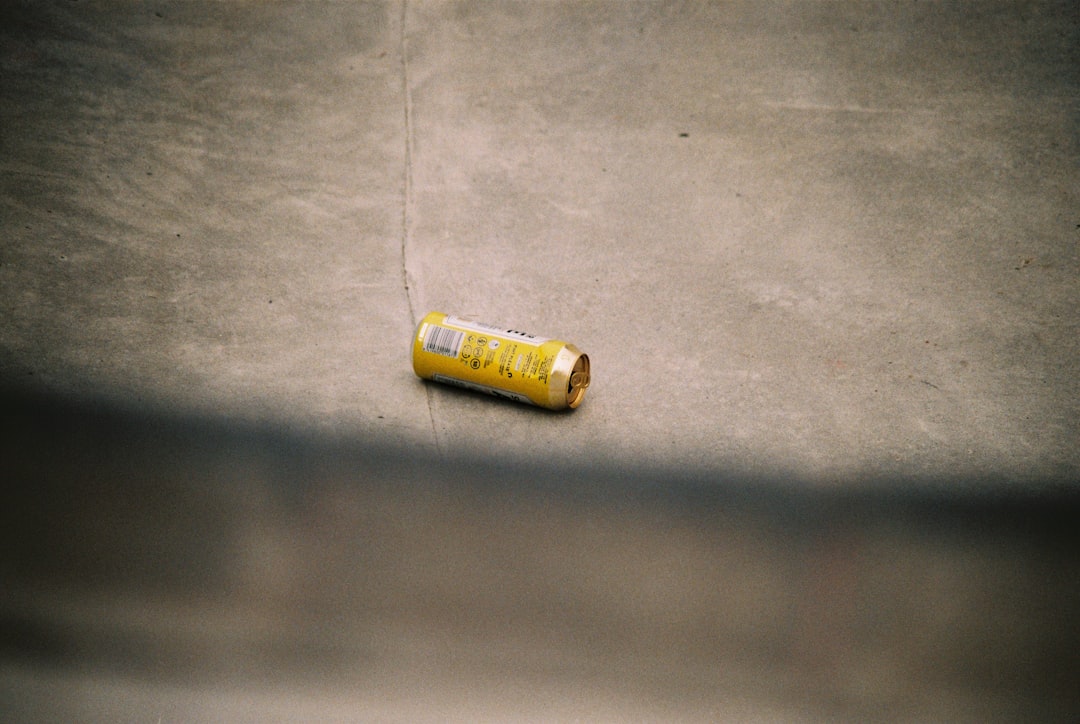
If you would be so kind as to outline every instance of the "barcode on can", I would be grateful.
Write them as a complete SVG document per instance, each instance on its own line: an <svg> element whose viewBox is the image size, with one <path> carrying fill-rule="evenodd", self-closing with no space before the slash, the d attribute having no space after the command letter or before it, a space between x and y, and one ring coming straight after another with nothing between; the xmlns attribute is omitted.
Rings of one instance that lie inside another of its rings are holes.
<svg viewBox="0 0 1080 724"><path fill-rule="evenodd" d="M465 333L461 331L435 325L431 325L428 329L423 346L423 351L434 353L453 358L459 355Z"/></svg>

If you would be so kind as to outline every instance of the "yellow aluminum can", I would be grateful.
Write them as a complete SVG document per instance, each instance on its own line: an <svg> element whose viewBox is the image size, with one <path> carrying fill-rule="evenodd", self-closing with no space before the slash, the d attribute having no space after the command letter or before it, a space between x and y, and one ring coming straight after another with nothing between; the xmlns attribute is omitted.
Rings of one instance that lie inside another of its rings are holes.
<svg viewBox="0 0 1080 724"><path fill-rule="evenodd" d="M559 340L535 336L521 331L438 312L430 312L418 323L412 345L413 370L419 377L554 410L579 407L590 382L590 364L588 356L573 345Z"/></svg>

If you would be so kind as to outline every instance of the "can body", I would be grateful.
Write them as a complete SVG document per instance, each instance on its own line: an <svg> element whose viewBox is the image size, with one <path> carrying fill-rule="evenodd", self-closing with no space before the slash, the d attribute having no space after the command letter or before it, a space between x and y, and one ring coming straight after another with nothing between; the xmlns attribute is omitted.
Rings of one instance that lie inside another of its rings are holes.
<svg viewBox="0 0 1080 724"><path fill-rule="evenodd" d="M574 346L563 341L535 336L520 331L432 311L424 317L417 326L412 345L413 369L419 377L551 409L577 408L590 382L590 363L588 357Z"/></svg>

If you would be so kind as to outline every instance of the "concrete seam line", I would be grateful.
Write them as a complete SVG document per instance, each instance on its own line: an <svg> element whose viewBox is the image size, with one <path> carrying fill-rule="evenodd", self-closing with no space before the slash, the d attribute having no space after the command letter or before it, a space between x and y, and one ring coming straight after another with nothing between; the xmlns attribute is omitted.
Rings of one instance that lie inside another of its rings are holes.
<svg viewBox="0 0 1080 724"><path fill-rule="evenodd" d="M412 171L412 109L408 61L407 28L408 0L402 0L400 23L400 45L404 115L404 158L401 247L401 275L411 323L414 329L418 321L410 289L407 260L407 254L410 240L411 224L410 212L413 192ZM433 438L437 454L442 456L442 450L432 404L432 392L429 385L425 385L425 396Z"/></svg>
<svg viewBox="0 0 1080 724"><path fill-rule="evenodd" d="M406 28L408 5L407 0L403 0L401 4L400 31L400 44L404 121L404 155L403 188L401 253L401 274L411 322L415 327L417 320L409 284L407 265L407 255L410 238L412 187L412 110L408 61L407 33Z"/></svg>

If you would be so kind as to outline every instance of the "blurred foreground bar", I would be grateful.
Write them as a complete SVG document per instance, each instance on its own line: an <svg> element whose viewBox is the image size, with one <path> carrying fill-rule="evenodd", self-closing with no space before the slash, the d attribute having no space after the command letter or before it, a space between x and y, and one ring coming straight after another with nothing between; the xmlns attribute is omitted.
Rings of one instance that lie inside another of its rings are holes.
<svg viewBox="0 0 1080 724"><path fill-rule="evenodd" d="M821 490L789 474L593 468L583 464L524 465L486 455L419 458L408 450L115 405L79 403L9 391L1 398L4 493L0 582L0 707L9 721L526 720L798 720L1070 721L1078 710L1080 583L1077 561L1078 499L1070 480L1012 490L1005 481L879 480Z"/></svg>

